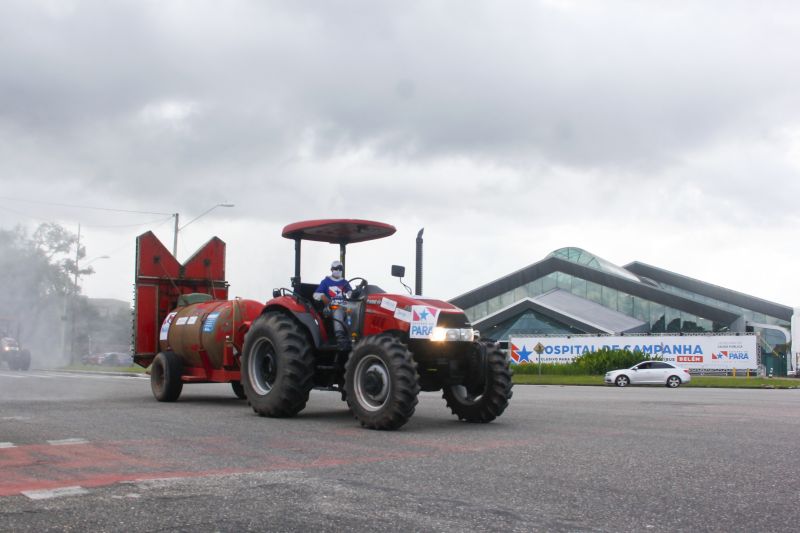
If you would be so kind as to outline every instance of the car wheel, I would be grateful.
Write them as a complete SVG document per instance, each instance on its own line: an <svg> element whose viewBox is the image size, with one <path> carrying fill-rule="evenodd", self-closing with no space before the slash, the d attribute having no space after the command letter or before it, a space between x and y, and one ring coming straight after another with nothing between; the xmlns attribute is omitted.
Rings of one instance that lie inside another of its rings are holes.
<svg viewBox="0 0 800 533"><path fill-rule="evenodd" d="M629 385L630 381L628 377L624 375L619 375L615 380L615 385L618 387L625 387Z"/></svg>
<svg viewBox="0 0 800 533"><path fill-rule="evenodd" d="M673 375L674 376L671 376L667 379L666 386L670 388L674 388L679 387L682 383L681 379L677 376Z"/></svg>

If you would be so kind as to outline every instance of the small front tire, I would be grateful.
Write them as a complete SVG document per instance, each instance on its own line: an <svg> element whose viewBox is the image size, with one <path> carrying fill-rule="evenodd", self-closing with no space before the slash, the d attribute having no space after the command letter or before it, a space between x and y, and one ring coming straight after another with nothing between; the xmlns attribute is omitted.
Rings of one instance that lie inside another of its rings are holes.
<svg viewBox="0 0 800 533"><path fill-rule="evenodd" d="M17 367L20 370L26 371L30 370L31 358L30 350L24 349L19 352L19 357Z"/></svg>
<svg viewBox="0 0 800 533"><path fill-rule="evenodd" d="M615 385L618 387L627 387L630 383L630 381L628 377L624 375L619 375L615 380Z"/></svg>
<svg viewBox="0 0 800 533"><path fill-rule="evenodd" d="M242 382L231 382L232 389L237 398L242 400L246 399L246 395L243 387L241 383Z"/></svg>
<svg viewBox="0 0 800 533"><path fill-rule="evenodd" d="M470 371L482 377L478 382L471 386L463 385L446 385L443 390L443 397L446 401L447 407L461 420L473 423L488 423L501 415L507 407L512 394L512 379L508 360L497 343L489 343L481 342L474 345L475 363Z"/></svg>

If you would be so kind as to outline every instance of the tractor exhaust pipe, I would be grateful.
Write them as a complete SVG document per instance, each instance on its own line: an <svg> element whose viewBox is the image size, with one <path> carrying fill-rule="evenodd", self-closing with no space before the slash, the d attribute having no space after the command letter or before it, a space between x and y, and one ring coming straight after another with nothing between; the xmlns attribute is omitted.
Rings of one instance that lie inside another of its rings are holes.
<svg viewBox="0 0 800 533"><path fill-rule="evenodd" d="M422 236L425 228L419 230L416 240L416 269L415 292L416 295L422 295L423 270L423 240Z"/></svg>

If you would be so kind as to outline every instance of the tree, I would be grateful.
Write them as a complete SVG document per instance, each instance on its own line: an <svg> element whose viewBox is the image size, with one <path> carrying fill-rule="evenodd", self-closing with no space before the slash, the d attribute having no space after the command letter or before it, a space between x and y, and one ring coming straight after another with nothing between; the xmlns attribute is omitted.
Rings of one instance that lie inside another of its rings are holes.
<svg viewBox="0 0 800 533"><path fill-rule="evenodd" d="M77 274L91 274L91 268L78 271L74 251L79 239L57 223L40 224L31 237L22 226L9 230L0 229L0 288L0 310L9 333L19 337L20 342L29 345L43 358L53 360L63 352L63 331L67 297L79 295L79 288L75 282ZM85 248L79 247L77 251L77 259L85 256Z"/></svg>

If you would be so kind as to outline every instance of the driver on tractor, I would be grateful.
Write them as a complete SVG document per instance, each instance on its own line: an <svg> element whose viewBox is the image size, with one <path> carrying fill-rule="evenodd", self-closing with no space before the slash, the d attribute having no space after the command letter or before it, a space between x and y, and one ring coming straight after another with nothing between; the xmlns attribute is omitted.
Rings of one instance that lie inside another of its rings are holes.
<svg viewBox="0 0 800 533"><path fill-rule="evenodd" d="M323 315L332 318L334 332L338 348L343 351L349 349L350 343L344 323L345 317L345 310L343 305L345 298L350 298L352 294L352 288L349 283L343 276L343 266L340 261L336 260L331 263L331 275L324 278L315 291L313 296L315 300L323 302L324 308Z"/></svg>

